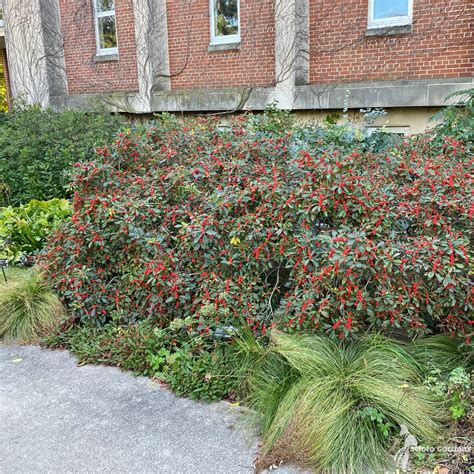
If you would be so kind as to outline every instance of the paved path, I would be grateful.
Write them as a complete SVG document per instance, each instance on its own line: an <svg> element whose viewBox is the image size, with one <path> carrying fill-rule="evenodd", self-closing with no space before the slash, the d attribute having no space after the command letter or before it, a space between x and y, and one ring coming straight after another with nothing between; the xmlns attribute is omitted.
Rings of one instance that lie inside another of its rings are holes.
<svg viewBox="0 0 474 474"><path fill-rule="evenodd" d="M135 377L116 368L88 365L77 367L75 359L66 352L45 350L31 346L5 346L0 343L0 473L104 473L156 472L161 473L253 473L253 461L257 451L258 443L240 410L225 402L209 404L178 398L161 386L144 377ZM292 469L278 469L278 473L298 472Z"/></svg>

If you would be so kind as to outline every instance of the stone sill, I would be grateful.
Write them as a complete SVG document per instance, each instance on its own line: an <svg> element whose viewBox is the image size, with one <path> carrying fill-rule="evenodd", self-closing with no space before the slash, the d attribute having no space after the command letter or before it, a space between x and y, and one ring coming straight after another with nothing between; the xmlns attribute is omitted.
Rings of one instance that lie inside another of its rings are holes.
<svg viewBox="0 0 474 474"><path fill-rule="evenodd" d="M472 77L463 78L380 81L372 81L334 85L316 84L295 87L296 91L293 110L341 110L347 102L347 90L351 92L348 108L355 110L368 107L398 108L405 107L436 107L445 106L455 102L455 98L445 101L446 97L455 92L472 88L474 84ZM151 111L186 112L204 113L240 110L244 101L244 110L264 110L275 97L275 87L216 88L167 91L155 92L152 98ZM110 94L79 94L56 98L58 108L65 107L90 107L91 99L95 102L102 101L113 112L149 113L150 109L144 109L138 92Z"/></svg>
<svg viewBox="0 0 474 474"><path fill-rule="evenodd" d="M239 51L240 49L240 42L234 42L232 43L212 44L209 45L208 50L209 52L228 51Z"/></svg>
<svg viewBox="0 0 474 474"><path fill-rule="evenodd" d="M407 25L398 25L382 27L371 27L366 30L365 36L368 37L386 36L412 34L412 24Z"/></svg>
<svg viewBox="0 0 474 474"><path fill-rule="evenodd" d="M95 59L94 57L95 62L101 62L118 61L119 59L119 55L117 54L109 54L105 55L95 55Z"/></svg>
<svg viewBox="0 0 474 474"><path fill-rule="evenodd" d="M341 109L345 103L350 109L357 109L371 107L393 108L404 107L434 107L445 106L456 101L455 100L445 101L447 96L457 91L469 89L473 86L473 79L469 77L461 78L414 80L372 81L358 83L336 84L331 85L325 84L312 84L308 86L301 86L297 87L294 109L306 110L319 109ZM349 94L349 104L346 103Z"/></svg>

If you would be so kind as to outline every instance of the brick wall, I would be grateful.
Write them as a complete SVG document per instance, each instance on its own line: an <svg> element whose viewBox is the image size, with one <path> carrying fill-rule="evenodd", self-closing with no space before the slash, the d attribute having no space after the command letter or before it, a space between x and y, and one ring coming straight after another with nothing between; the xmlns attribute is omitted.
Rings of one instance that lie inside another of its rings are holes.
<svg viewBox="0 0 474 474"><path fill-rule="evenodd" d="M2 65L3 73L5 80L6 91L7 103L9 109L11 108L12 104L12 99L11 86L8 66L6 50L2 48L1 50L0 48L0 61Z"/></svg>
<svg viewBox="0 0 474 474"><path fill-rule="evenodd" d="M95 61L96 47L95 29L92 0L60 0L61 24L64 42L69 94L88 93L115 92L137 91L138 87L136 49L133 13L130 0L115 0L119 56L119 60L100 62Z"/></svg>
<svg viewBox="0 0 474 474"><path fill-rule="evenodd" d="M414 0L414 20L412 33L399 36L365 37L367 22L368 0L310 0L310 82L336 83L356 81L459 77L472 75L474 51L473 9L471 0ZM274 0L241 0L241 45L238 51L209 51L210 34L209 0L167 0L167 14L171 86L173 90L193 88L273 85L275 79ZM95 56L96 49L92 0L59 0L64 38L69 94L134 91L138 89L134 24L131 0L116 0L119 57L118 61L96 62Z"/></svg>
<svg viewBox="0 0 474 474"><path fill-rule="evenodd" d="M370 80L420 79L470 76L473 71L474 44L473 25L473 9L471 0L414 0L413 23L413 30L411 34L399 36L365 37L367 22L368 0L310 0L310 47L311 51L310 68L310 83L328 83L351 82Z"/></svg>
<svg viewBox="0 0 474 474"><path fill-rule="evenodd" d="M209 0L167 0L167 10L170 65L172 89L180 89L206 87L226 87L252 85L257 86L266 86L274 83L275 77L274 44L274 0L240 0L241 45L239 51L208 51L210 35Z"/></svg>

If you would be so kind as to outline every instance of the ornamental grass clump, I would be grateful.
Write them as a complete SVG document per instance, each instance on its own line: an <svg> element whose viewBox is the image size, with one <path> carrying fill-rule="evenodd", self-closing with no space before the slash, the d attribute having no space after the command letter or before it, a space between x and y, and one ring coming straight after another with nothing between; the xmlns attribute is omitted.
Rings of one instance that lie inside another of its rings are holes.
<svg viewBox="0 0 474 474"><path fill-rule="evenodd" d="M464 367L469 371L474 370L474 349L472 345L463 345L460 340L444 334L440 334L434 336L417 339L407 346L407 349L413 357L425 371L429 371L434 367L442 373L447 373L460 366Z"/></svg>
<svg viewBox="0 0 474 474"><path fill-rule="evenodd" d="M25 270L21 272L15 272L15 278L11 281L0 284L0 338L9 341L31 341L48 334L65 314L63 305L39 273L32 270Z"/></svg>
<svg viewBox="0 0 474 474"><path fill-rule="evenodd" d="M253 408L262 415L263 437L264 446L258 467L263 468L281 460L301 463L327 472L344 473L378 472L394 467L393 455L397 448L396 440L402 426L421 443L434 443L442 433L441 423L447 416L441 403L423 384L419 363L400 345L381 336L367 337L342 345L326 337L278 334L273 335L269 353L257 363L250 380L250 401Z"/></svg>

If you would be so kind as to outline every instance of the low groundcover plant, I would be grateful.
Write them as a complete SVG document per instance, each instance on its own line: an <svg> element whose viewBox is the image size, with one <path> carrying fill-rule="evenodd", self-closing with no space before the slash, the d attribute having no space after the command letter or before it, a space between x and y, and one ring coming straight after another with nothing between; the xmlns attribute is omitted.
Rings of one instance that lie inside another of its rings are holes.
<svg viewBox="0 0 474 474"><path fill-rule="evenodd" d="M161 329L145 320L137 324L125 326L117 326L110 324L100 327L70 325L44 339L45 346L56 348L67 348L77 356L80 363L98 363L118 366L124 369L133 371L136 375L146 375L165 383L178 395L210 401L226 398L234 398L237 394L241 380L239 374L243 375L240 353L231 337L230 329L225 332L219 327L206 331L199 331L199 321L190 319L173 321L167 328Z"/></svg>

